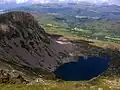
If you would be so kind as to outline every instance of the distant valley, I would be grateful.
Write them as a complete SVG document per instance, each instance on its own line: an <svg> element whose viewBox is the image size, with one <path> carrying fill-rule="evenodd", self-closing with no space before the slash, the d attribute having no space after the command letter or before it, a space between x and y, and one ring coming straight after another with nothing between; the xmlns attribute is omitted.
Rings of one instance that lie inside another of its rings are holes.
<svg viewBox="0 0 120 90"><path fill-rule="evenodd" d="M69 3L71 4L39 4L31 5L27 7L23 7L11 9L8 11L23 11L32 13L36 17L37 17L38 22L41 21L44 27L47 28L48 32L61 32L59 31L64 32L72 35L81 36L90 39L106 41L111 42L120 43L120 31L119 33L120 25L120 6L114 5L97 5L85 3L79 4L75 4ZM58 28L59 30L57 30ZM56 28L56 31L55 30Z"/></svg>

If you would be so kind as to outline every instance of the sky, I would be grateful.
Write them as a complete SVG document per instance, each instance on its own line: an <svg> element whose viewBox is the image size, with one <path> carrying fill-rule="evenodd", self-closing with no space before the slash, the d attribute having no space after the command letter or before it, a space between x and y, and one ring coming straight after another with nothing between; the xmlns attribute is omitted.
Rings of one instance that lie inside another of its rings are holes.
<svg viewBox="0 0 120 90"><path fill-rule="evenodd" d="M120 5L120 0L72 0L73 1L84 1L92 3L97 3L95 4L103 3L116 4ZM59 0L62 1L69 1L67 2L72 1L70 0Z"/></svg>
<svg viewBox="0 0 120 90"><path fill-rule="evenodd" d="M97 3L95 4L104 3L115 4L120 5L120 0L0 0L0 3L5 2L11 2L22 3L26 2L39 3L51 2L55 1L68 2L73 2L82 1L86 1L92 3Z"/></svg>

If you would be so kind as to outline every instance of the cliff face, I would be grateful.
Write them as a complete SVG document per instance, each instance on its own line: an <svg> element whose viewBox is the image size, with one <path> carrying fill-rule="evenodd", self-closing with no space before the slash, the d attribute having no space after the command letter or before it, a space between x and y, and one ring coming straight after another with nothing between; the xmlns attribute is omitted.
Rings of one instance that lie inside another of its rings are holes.
<svg viewBox="0 0 120 90"><path fill-rule="evenodd" d="M0 15L0 56L1 68L5 67L5 65L9 68L17 68L21 70L24 69L35 69L39 70L40 69L45 70L51 72L55 70L56 68L60 63L60 58L59 54L64 53L63 47L55 42L49 38L42 27L38 25L37 21L35 21L33 16L28 13L22 12L11 12L4 14Z"/></svg>

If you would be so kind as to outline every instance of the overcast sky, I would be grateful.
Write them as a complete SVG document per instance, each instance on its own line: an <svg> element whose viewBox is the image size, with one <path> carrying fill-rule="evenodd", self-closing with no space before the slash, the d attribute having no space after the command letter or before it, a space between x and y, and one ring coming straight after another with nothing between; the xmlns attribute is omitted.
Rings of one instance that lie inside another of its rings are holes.
<svg viewBox="0 0 120 90"><path fill-rule="evenodd" d="M104 3L115 4L119 4L120 6L120 0L72 0L75 1L86 1L92 3ZM71 0L60 0L63 1L73 1Z"/></svg>
<svg viewBox="0 0 120 90"><path fill-rule="evenodd" d="M120 0L0 0L0 2L4 2L3 1L7 2L11 2L16 1L17 3L21 3L29 1L30 2L44 2L42 3L47 2L60 1L68 2L73 1L75 2L80 1L86 1L92 3L98 3L96 4L102 3L106 3L106 2L110 4L115 4L120 5Z"/></svg>

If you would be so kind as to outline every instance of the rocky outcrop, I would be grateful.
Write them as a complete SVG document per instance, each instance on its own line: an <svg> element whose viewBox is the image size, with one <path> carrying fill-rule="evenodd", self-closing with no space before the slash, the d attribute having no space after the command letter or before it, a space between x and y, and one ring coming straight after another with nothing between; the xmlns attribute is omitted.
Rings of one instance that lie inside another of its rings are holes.
<svg viewBox="0 0 120 90"><path fill-rule="evenodd" d="M18 74L18 75L9 74L9 73L3 70L0 70L0 83L8 83L15 84L28 83L22 76Z"/></svg>
<svg viewBox="0 0 120 90"><path fill-rule="evenodd" d="M26 71L28 74L28 71L34 73L35 75L38 71L39 74L53 71L58 67L61 62L60 55L60 53L65 53L65 47L64 47L50 39L47 35L43 28L40 26L31 14L23 12L11 12L7 13L0 15L0 62L6 64L6 65L8 68L17 69L20 71ZM4 68L5 66L1 67L0 68Z"/></svg>

